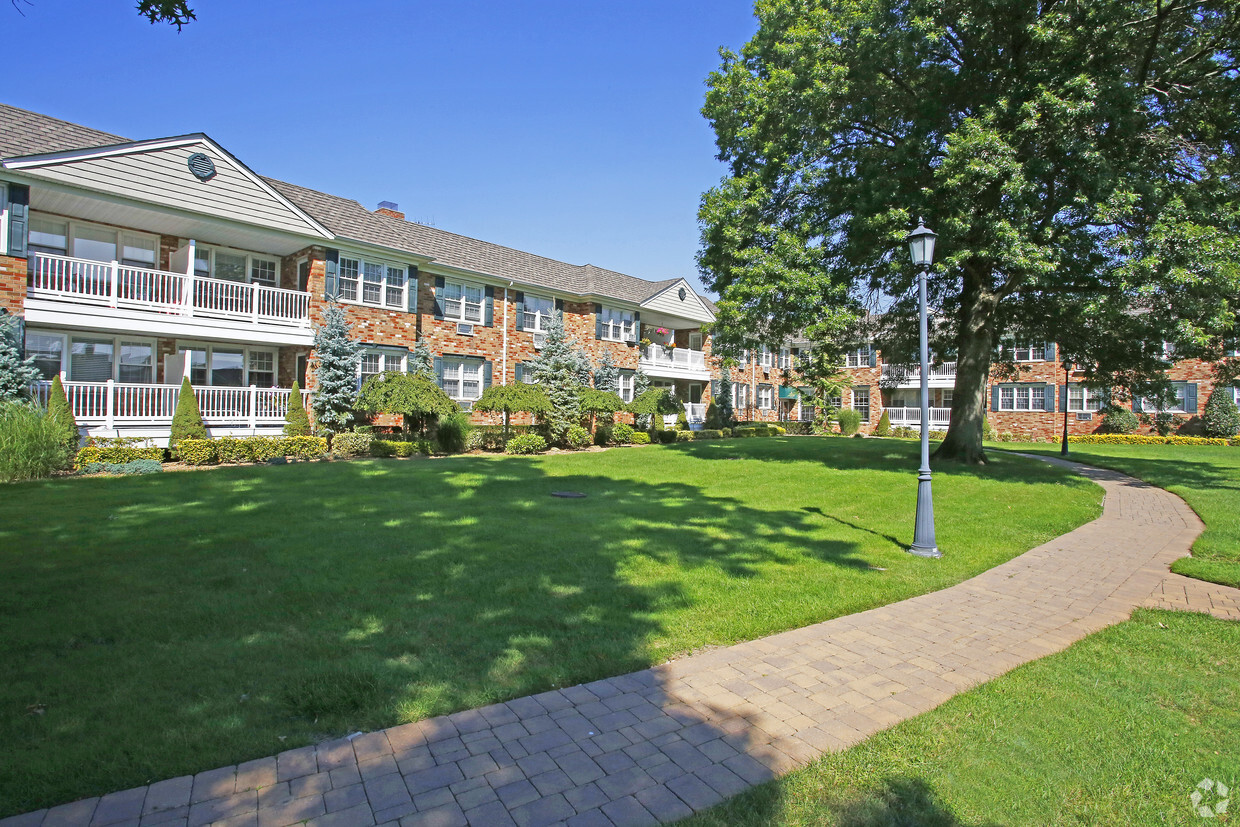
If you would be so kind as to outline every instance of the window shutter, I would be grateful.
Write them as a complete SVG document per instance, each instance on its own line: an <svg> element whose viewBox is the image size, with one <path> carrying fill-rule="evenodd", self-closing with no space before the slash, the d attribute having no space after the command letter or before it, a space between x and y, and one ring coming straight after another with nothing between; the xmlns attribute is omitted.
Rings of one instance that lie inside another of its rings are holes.
<svg viewBox="0 0 1240 827"><path fill-rule="evenodd" d="M484 325L488 327L493 326L493 314L494 292L494 287L487 285L484 289Z"/></svg>
<svg viewBox="0 0 1240 827"><path fill-rule="evenodd" d="M436 276L433 307L433 314L435 319L443 319L444 315L442 299L442 292L445 286L445 279L441 276ZM440 370L439 375L440 383L442 387L442 373Z"/></svg>
<svg viewBox="0 0 1240 827"><path fill-rule="evenodd" d="M515 328L518 332L523 330L524 297L523 292L515 292L515 316L516 314Z"/></svg>
<svg viewBox="0 0 1240 827"><path fill-rule="evenodd" d="M1044 406L1043 410L1050 412L1054 412L1055 408L1055 386L1050 384L1044 385Z"/></svg>
<svg viewBox="0 0 1240 827"><path fill-rule="evenodd" d="M1140 397L1134 396L1132 400L1132 410L1137 413L1143 412L1143 406Z"/></svg>
<svg viewBox="0 0 1240 827"><path fill-rule="evenodd" d="M710 385L710 392L712 399L718 396L719 392L719 380L711 380Z"/></svg>
<svg viewBox="0 0 1240 827"><path fill-rule="evenodd" d="M406 286L407 292L407 310L410 312L416 312L417 308L418 294L418 275L419 271L417 265L408 265Z"/></svg>
<svg viewBox="0 0 1240 827"><path fill-rule="evenodd" d="M992 386L991 391L991 411L999 411L999 386Z"/></svg>
<svg viewBox="0 0 1240 827"><path fill-rule="evenodd" d="M29 206L29 186L10 183L8 187L8 211L9 215L8 238L8 255L17 258L26 258L28 254L27 246L28 234Z"/></svg>
<svg viewBox="0 0 1240 827"><path fill-rule="evenodd" d="M869 367L877 367L877 351L871 347L869 351Z"/></svg>
<svg viewBox="0 0 1240 827"><path fill-rule="evenodd" d="M1060 386L1060 400L1059 411L1064 412L1068 410L1068 405L1069 401L1068 396L1069 386L1065 384Z"/></svg>
<svg viewBox="0 0 1240 827"><path fill-rule="evenodd" d="M1056 361L1056 344L1053 342L1045 342L1045 357L1046 361Z"/></svg>
<svg viewBox="0 0 1240 827"><path fill-rule="evenodd" d="M596 339L602 339L602 335L603 323L601 313L602 315L602 308L601 304L595 304L596 326Z"/></svg>
<svg viewBox="0 0 1240 827"><path fill-rule="evenodd" d="M640 312L634 311L634 330L633 339L627 343L630 346L636 346L641 337L641 325Z"/></svg>
<svg viewBox="0 0 1240 827"><path fill-rule="evenodd" d="M336 301L339 297L338 266L339 251L328 247L325 254L325 275L324 298L329 301Z"/></svg>
<svg viewBox="0 0 1240 827"><path fill-rule="evenodd" d="M436 382L438 386L442 389L444 385L444 375L443 360L442 356L436 356L433 360L433 369Z"/></svg>
<svg viewBox="0 0 1240 827"><path fill-rule="evenodd" d="M523 363L516 363L514 370L514 379L517 384L523 382L523 375L524 367Z"/></svg>
<svg viewBox="0 0 1240 827"><path fill-rule="evenodd" d="M492 386L492 362L489 360L483 362L482 371L482 388L484 391Z"/></svg>
<svg viewBox="0 0 1240 827"><path fill-rule="evenodd" d="M1193 382L1185 383L1185 412L1189 414L1196 414L1198 411L1197 394L1197 383Z"/></svg>
<svg viewBox="0 0 1240 827"><path fill-rule="evenodd" d="M556 298L555 301L555 310L562 312L564 309L564 300Z"/></svg>

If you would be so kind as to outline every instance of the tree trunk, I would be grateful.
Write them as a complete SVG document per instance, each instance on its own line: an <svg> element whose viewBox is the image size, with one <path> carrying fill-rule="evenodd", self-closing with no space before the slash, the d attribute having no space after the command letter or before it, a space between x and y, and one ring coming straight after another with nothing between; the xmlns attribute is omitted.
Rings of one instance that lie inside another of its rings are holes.
<svg viewBox="0 0 1240 827"><path fill-rule="evenodd" d="M965 291L974 293L963 297L958 338L957 369L949 426L945 439L934 454L935 459L956 461L971 464L981 464L987 462L983 446L983 421L988 404L987 394L994 341L994 313L998 298L993 293L976 287L970 292L966 279Z"/></svg>

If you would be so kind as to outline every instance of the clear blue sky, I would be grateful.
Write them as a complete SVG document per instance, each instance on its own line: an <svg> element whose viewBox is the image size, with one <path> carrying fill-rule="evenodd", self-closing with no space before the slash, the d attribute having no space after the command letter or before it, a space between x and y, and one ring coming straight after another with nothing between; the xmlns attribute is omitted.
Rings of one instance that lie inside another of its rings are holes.
<svg viewBox="0 0 1240 827"><path fill-rule="evenodd" d="M175 27L150 24L135 13L136 0L33 0L22 17L4 0L0 4L0 28L8 45L9 73L0 99L10 104L136 139L204 131L259 173L355 199L372 209L382 200L396 201L410 218L449 230L578 264L590 263L650 279L684 276L696 284L697 207L700 194L718 181L725 169L714 157L713 133L700 114L707 74L719 66L718 47L737 49L756 31L750 0L525 0L385 0L304 0L294 3L253 0L190 0L199 18L178 34Z"/></svg>

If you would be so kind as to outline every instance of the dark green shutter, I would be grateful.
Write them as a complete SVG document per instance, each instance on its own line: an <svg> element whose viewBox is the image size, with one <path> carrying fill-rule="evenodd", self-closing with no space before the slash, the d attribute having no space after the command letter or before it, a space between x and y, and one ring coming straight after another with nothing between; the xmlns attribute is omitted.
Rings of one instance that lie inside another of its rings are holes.
<svg viewBox="0 0 1240 827"><path fill-rule="evenodd" d="M564 300L556 298L554 304L555 310L561 312L564 310Z"/></svg>
<svg viewBox="0 0 1240 827"><path fill-rule="evenodd" d="M445 280L443 276L435 276L435 285L433 307L433 314L435 319L443 319L444 315L442 299L442 292L445 286ZM442 386L442 375L440 372L440 382Z"/></svg>
<svg viewBox="0 0 1240 827"><path fill-rule="evenodd" d="M1060 400L1059 411L1064 412L1068 410L1069 398L1068 399L1069 386L1065 384L1060 386Z"/></svg>
<svg viewBox="0 0 1240 827"><path fill-rule="evenodd" d="M991 393L991 411L999 411L999 386L992 386Z"/></svg>
<svg viewBox="0 0 1240 827"><path fill-rule="evenodd" d="M1055 408L1055 386L1050 384L1044 385L1044 411L1054 412Z"/></svg>
<svg viewBox="0 0 1240 827"><path fill-rule="evenodd" d="M17 258L26 258L28 254L27 250L29 211L29 199L30 195L29 186L10 183L8 187L8 208L9 216L8 239L8 255Z"/></svg>
<svg viewBox="0 0 1240 827"><path fill-rule="evenodd" d="M483 362L482 373L482 387L483 391L492 386L492 362L488 360Z"/></svg>
<svg viewBox="0 0 1240 827"><path fill-rule="evenodd" d="M1048 361L1056 361L1056 344L1053 342L1045 342L1045 359Z"/></svg>
<svg viewBox="0 0 1240 827"><path fill-rule="evenodd" d="M1137 413L1143 412L1143 407L1141 399L1139 396L1134 395L1132 401L1132 410Z"/></svg>
<svg viewBox="0 0 1240 827"><path fill-rule="evenodd" d="M515 329L518 331L523 331L524 296L523 292L516 292L515 297L515 316L516 314Z"/></svg>
<svg viewBox="0 0 1240 827"><path fill-rule="evenodd" d="M601 304L595 304L596 326L596 339L602 339L602 330L603 326L602 315L602 308Z"/></svg>
<svg viewBox="0 0 1240 827"><path fill-rule="evenodd" d="M514 370L514 380L517 384L523 382L523 377L524 367L523 363L516 363Z"/></svg>
<svg viewBox="0 0 1240 827"><path fill-rule="evenodd" d="M484 287L484 310L483 317L485 326L489 327L493 326L493 314L494 292L494 287L490 286Z"/></svg>
<svg viewBox="0 0 1240 827"><path fill-rule="evenodd" d="M418 282L418 275L419 271L417 266L412 264L407 266L407 310L410 312L416 312L417 306Z"/></svg>
<svg viewBox="0 0 1240 827"><path fill-rule="evenodd" d="M325 273L324 296L327 301L336 301L339 297L338 267L339 251L328 247L325 252Z"/></svg>
<svg viewBox="0 0 1240 827"><path fill-rule="evenodd" d="M710 385L710 391L712 399L718 396L719 390L719 380L711 380Z"/></svg>
<svg viewBox="0 0 1240 827"><path fill-rule="evenodd" d="M628 343L631 346L636 346L641 338L641 329L640 312L634 311L634 340Z"/></svg>
<svg viewBox="0 0 1240 827"><path fill-rule="evenodd" d="M871 346L869 350L869 367L877 367L877 351Z"/></svg>
<svg viewBox="0 0 1240 827"><path fill-rule="evenodd" d="M1197 383L1191 382L1185 383L1185 412L1194 415L1198 412Z"/></svg>
<svg viewBox="0 0 1240 827"><path fill-rule="evenodd" d="M442 356L436 356L433 360L433 369L437 385L442 389L444 384L444 375L443 360Z"/></svg>

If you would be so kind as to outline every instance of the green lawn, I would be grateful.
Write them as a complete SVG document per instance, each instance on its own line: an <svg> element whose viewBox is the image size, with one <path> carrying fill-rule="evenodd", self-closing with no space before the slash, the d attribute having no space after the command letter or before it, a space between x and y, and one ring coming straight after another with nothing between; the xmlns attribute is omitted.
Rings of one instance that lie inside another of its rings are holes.
<svg viewBox="0 0 1240 827"><path fill-rule="evenodd" d="M770 438L527 458L467 457L428 461L368 461L231 468L140 477L63 479L4 487L0 493L0 663L0 816L265 755L348 731L372 729L641 668L704 645L731 643L865 609L957 583L1098 515L1101 490L1066 471L1016 457L998 455L987 468L941 470L934 481L942 561L921 560L902 551L912 536L917 444L892 440ZM586 492L586 499L552 499L558 489Z"/></svg>
<svg viewBox="0 0 1240 827"><path fill-rule="evenodd" d="M1226 818L1204 821L1190 808L1189 795L1204 777L1225 782L1233 791L1240 790L1240 624L1193 614L1138 610L1132 620L1090 636L1061 653L1030 663L841 753L826 755L806 768L741 795L683 824L687 827L750 825L916 825L923 827L958 825L1133 825L1226 823Z"/></svg>
<svg viewBox="0 0 1240 827"><path fill-rule="evenodd" d="M1193 556L1182 558L1172 566L1172 571L1204 580L1240 588L1240 448L1216 446L1178 446L1166 445L1126 446L1070 443L1070 458L1094 465L1115 469L1171 491L1182 497L1199 515L1207 527L1192 549ZM1002 444L1003 448L1058 456L1058 448L1045 445L1020 445Z"/></svg>

